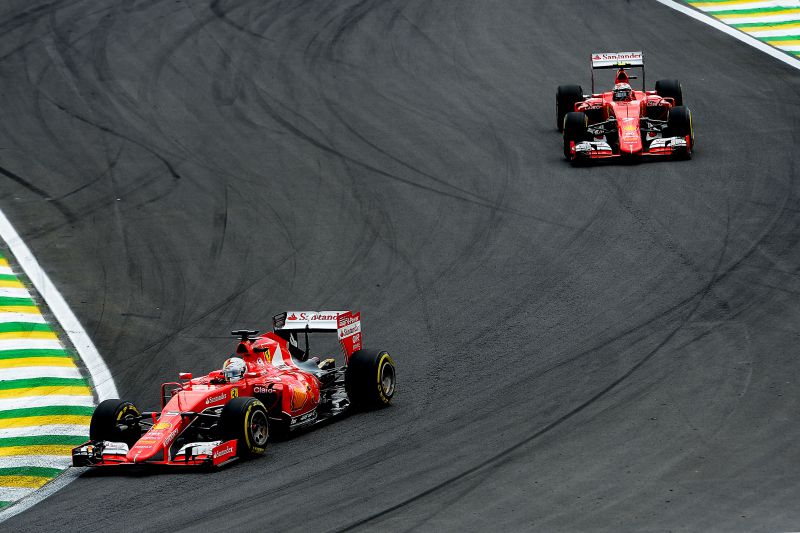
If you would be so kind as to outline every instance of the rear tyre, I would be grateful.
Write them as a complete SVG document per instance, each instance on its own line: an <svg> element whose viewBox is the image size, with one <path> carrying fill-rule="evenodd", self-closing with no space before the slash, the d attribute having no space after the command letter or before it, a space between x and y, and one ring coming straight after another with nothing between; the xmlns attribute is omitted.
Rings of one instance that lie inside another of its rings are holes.
<svg viewBox="0 0 800 533"><path fill-rule="evenodd" d="M573 111L575 103L579 102L584 100L582 87L578 85L563 85L557 87L556 102L557 125L558 131L563 131L563 121L566 114Z"/></svg>
<svg viewBox="0 0 800 533"><path fill-rule="evenodd" d="M89 435L91 441L125 442L131 448L143 434L139 422L140 413L133 403L117 399L108 399L99 404L91 417Z"/></svg>
<svg viewBox="0 0 800 533"><path fill-rule="evenodd" d="M564 116L563 130L564 152L565 157L568 161L572 159L571 152L571 142L578 143L588 139L588 118L586 114L582 112L569 112Z"/></svg>
<svg viewBox="0 0 800 533"><path fill-rule="evenodd" d="M672 137L689 137L689 145L685 156L690 158L693 148L694 140L692 118L690 110L686 107L681 106L670 109L668 117L667 134Z"/></svg>
<svg viewBox="0 0 800 533"><path fill-rule="evenodd" d="M655 90L658 95L665 98L673 98L676 106L683 106L682 89L680 82L675 79L664 79L656 81Z"/></svg>
<svg viewBox="0 0 800 533"><path fill-rule="evenodd" d="M223 440L237 439L237 455L244 457L260 455L265 451L269 434L269 425L267 411L262 402L255 398L249 397L238 397L232 399L223 407L220 420L221 430L221 436Z"/></svg>
<svg viewBox="0 0 800 533"><path fill-rule="evenodd" d="M350 356L345 373L345 386L351 405L357 408L366 409L379 407L388 405L391 401L396 389L396 371L394 362L388 352L372 350L358 350Z"/></svg>

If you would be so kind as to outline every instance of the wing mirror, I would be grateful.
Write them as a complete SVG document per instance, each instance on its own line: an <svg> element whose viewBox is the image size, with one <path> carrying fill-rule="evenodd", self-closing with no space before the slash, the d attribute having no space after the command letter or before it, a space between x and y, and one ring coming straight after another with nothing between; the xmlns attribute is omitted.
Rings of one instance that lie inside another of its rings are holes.
<svg viewBox="0 0 800 533"><path fill-rule="evenodd" d="M191 380L193 377L192 373L182 372L180 373L179 374L179 379L184 379Z"/></svg>
<svg viewBox="0 0 800 533"><path fill-rule="evenodd" d="M246 372L245 375L246 378L253 378L258 377L258 373L254 372Z"/></svg>

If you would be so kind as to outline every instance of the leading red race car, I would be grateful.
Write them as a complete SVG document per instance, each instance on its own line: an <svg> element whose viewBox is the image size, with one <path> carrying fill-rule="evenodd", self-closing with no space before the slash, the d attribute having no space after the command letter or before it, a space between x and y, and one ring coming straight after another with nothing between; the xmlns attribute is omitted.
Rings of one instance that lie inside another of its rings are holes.
<svg viewBox="0 0 800 533"><path fill-rule="evenodd" d="M694 140L691 111L683 103L681 83L673 79L657 80L654 90L645 90L643 52L594 53L591 58L592 94L585 95L580 85L563 85L558 87L556 98L557 127L563 132L564 156L572 162L619 157L656 156L672 156L689 159L692 155ZM594 71L598 69L617 69L613 91L595 93ZM633 90L629 82L637 77L627 74L633 68L642 69L642 90Z"/></svg>
<svg viewBox="0 0 800 533"><path fill-rule="evenodd" d="M344 414L355 408L372 408L389 404L395 392L396 378L394 363L388 352L362 349L360 313L331 311L327 312L294 311L276 315L273 319L273 331L256 337L257 331L239 330L232 333L240 337L234 356L228 359L222 369L197 378L187 373L180 374L181 381L161 384L161 412L140 412L132 403L116 399L104 400L96 409L90 421L90 440L72 450L73 466L149 465L220 466L238 458L261 454L265 451L270 429L288 432ZM309 333L337 332L345 364L338 368L333 357L322 361L309 356ZM304 334L304 349L299 343L298 334Z"/></svg>

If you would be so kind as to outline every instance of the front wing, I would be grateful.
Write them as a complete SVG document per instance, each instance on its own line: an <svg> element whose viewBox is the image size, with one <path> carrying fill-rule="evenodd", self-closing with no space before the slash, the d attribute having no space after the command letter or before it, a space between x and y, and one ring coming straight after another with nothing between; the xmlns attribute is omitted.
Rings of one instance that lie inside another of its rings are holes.
<svg viewBox="0 0 800 533"><path fill-rule="evenodd" d="M691 140L689 136L684 137L666 137L653 139L643 151L637 154L632 154L635 156L673 156L678 155L682 156L691 154ZM586 159L605 159L625 156L630 158L630 154L615 153L612 147L606 141L583 141L578 143L571 142L570 151L570 160L574 161Z"/></svg>
<svg viewBox="0 0 800 533"><path fill-rule="evenodd" d="M129 449L127 444L118 442L104 441L90 441L72 449L73 466L80 467L89 467L135 465L193 466L203 466L220 467L237 459L237 440L190 443L182 446L178 452L170 458L137 462L128 458ZM169 457L166 453L161 457Z"/></svg>

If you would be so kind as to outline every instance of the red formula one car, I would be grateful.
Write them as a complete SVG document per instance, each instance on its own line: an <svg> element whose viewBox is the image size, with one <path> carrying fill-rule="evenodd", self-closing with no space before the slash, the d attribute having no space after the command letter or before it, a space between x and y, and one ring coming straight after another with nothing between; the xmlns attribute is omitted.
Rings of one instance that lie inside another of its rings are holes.
<svg viewBox="0 0 800 533"><path fill-rule="evenodd" d="M596 53L591 56L592 94L584 95L581 85L558 86L556 98L557 125L563 136L564 156L572 162L619 157L662 156L691 157L694 141L691 112L683 103L681 83L673 79L657 80L655 90L645 91L643 52L632 52ZM594 71L598 69L616 69L614 90L602 93L595 93ZM633 67L642 71L642 90L633 90L629 82L637 77L627 74Z"/></svg>
<svg viewBox="0 0 800 533"><path fill-rule="evenodd" d="M264 453L270 430L288 432L345 414L354 408L372 408L389 404L395 391L396 377L394 362L387 352L362 349L360 313L330 311L326 312L287 312L273 317L273 331L257 337L257 331L240 330L232 333L240 337L234 356L228 359L222 369L197 378L187 373L180 374L181 381L161 384L161 412L140 412L132 403L116 399L104 400L96 409L90 421L90 440L72 450L73 466L148 465L220 466L238 458ZM322 361L309 357L309 333L337 332L345 364L338 367L333 357ZM304 342L302 347L298 334L302 334Z"/></svg>

